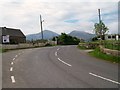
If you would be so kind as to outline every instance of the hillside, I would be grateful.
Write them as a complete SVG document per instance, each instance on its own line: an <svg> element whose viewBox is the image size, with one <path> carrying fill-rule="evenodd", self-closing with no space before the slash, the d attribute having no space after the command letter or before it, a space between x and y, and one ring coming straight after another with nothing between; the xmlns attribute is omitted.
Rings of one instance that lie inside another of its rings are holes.
<svg viewBox="0 0 120 90"><path fill-rule="evenodd" d="M95 34L91 34L83 31L73 31L68 34L74 37L80 38L85 40L88 41L95 36ZM55 36L59 36L60 35L52 31L48 30L45 30L43 31L44 39L51 39ZM41 39L41 33L37 33L35 34L31 34L26 36L27 41L28 40L31 40L34 39L32 40Z"/></svg>
<svg viewBox="0 0 120 90"><path fill-rule="evenodd" d="M60 35L52 31L48 30L45 30L43 31L44 39L50 39L54 37L55 36L56 36ZM41 33L37 33L35 34L31 34L26 36L27 41L28 40L32 40L33 38L33 40L40 39L42 38Z"/></svg>
<svg viewBox="0 0 120 90"><path fill-rule="evenodd" d="M95 34L91 34L83 31L73 31L69 33L69 35L79 38L83 39L88 41L89 40L95 36Z"/></svg>

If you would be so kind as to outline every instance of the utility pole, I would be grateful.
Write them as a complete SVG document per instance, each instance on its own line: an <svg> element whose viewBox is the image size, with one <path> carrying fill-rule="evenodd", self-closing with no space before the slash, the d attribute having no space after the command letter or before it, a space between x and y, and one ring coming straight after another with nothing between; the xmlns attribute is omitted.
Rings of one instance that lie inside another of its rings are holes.
<svg viewBox="0 0 120 90"><path fill-rule="evenodd" d="M40 25L41 31L42 41L43 39L43 30L42 23L43 23L41 15L40 16Z"/></svg>
<svg viewBox="0 0 120 90"><path fill-rule="evenodd" d="M100 32L102 28L101 23L101 16L100 9L98 9L99 19L100 30ZM100 33L100 44L102 44L102 33Z"/></svg>
<svg viewBox="0 0 120 90"><path fill-rule="evenodd" d="M98 9L99 17L99 25L101 21L100 9Z"/></svg>
<svg viewBox="0 0 120 90"><path fill-rule="evenodd" d="M101 20L100 9L98 9L99 19L99 25L100 25L102 24L100 24L101 22ZM100 37L102 40L101 36L100 34ZM101 30L101 26L100 27Z"/></svg>

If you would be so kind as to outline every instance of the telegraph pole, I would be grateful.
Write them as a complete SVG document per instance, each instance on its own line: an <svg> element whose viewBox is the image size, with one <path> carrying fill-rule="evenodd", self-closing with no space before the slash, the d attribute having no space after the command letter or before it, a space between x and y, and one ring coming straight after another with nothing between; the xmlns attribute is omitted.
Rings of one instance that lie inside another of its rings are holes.
<svg viewBox="0 0 120 90"><path fill-rule="evenodd" d="M43 39L43 30L42 23L43 23L41 15L40 16L40 25L41 31L42 41Z"/></svg>
<svg viewBox="0 0 120 90"><path fill-rule="evenodd" d="M100 9L98 9L99 19L100 31L102 29L101 22L101 16ZM100 33L100 44L102 44L102 33Z"/></svg>
<svg viewBox="0 0 120 90"><path fill-rule="evenodd" d="M100 9L98 9L99 17L99 25L101 21Z"/></svg>

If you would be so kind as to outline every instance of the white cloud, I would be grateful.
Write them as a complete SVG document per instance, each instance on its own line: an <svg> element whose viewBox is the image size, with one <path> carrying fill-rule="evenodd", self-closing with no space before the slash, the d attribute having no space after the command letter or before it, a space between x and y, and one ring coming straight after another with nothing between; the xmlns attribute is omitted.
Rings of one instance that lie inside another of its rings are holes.
<svg viewBox="0 0 120 90"><path fill-rule="evenodd" d="M114 34L118 33L118 22L113 22L108 25L109 31L109 33Z"/></svg>
<svg viewBox="0 0 120 90"><path fill-rule="evenodd" d="M111 13L115 11L117 11L117 1L119 0L111 0L111 2L107 0L102 1L94 0L90 0L88 3L88 0L83 1L83 0L74 0L67 1L69 0L59 1L49 0L43 1L39 0L14 0L8 1L10 0L5 0L0 3L0 12L1 10L2 14L0 14L0 25L3 26L11 27L15 28L19 28L26 34L38 33L40 31L39 18L40 13L45 21L43 24L44 28L44 29L48 29L54 31L58 33L64 32L68 33L73 30L83 30L87 32L92 32L94 23L97 21L98 23L98 13L97 9L100 8L101 10L101 14L105 17L102 17L105 22L109 27L110 28L110 32L116 32L117 30L118 29L113 26L113 21L111 20L114 20L114 23L117 23L117 13L113 14L112 15ZM72 19L76 19L80 21L76 23L69 23L65 22L65 20L69 20ZM109 23L106 21L110 21ZM105 15L103 14L109 14ZM94 20L96 21L91 21Z"/></svg>

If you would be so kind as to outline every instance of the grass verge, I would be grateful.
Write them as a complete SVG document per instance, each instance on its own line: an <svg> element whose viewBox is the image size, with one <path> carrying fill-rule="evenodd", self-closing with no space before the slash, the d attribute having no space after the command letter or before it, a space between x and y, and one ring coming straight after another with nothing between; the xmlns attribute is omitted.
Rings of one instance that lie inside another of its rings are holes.
<svg viewBox="0 0 120 90"><path fill-rule="evenodd" d="M0 48L0 53L6 52L7 50Z"/></svg>
<svg viewBox="0 0 120 90"><path fill-rule="evenodd" d="M82 50L84 50L89 49L84 46L79 46L79 45L76 47Z"/></svg>
<svg viewBox="0 0 120 90"><path fill-rule="evenodd" d="M120 40L105 40L103 43L104 47L110 49L115 50L119 50L120 52L120 46L119 48L120 42Z"/></svg>
<svg viewBox="0 0 120 90"><path fill-rule="evenodd" d="M109 61L117 63L120 63L120 57L118 57L110 55L105 54L99 51L101 50L98 48L97 48L93 51L88 53L90 54L90 55L95 57L98 58Z"/></svg>

